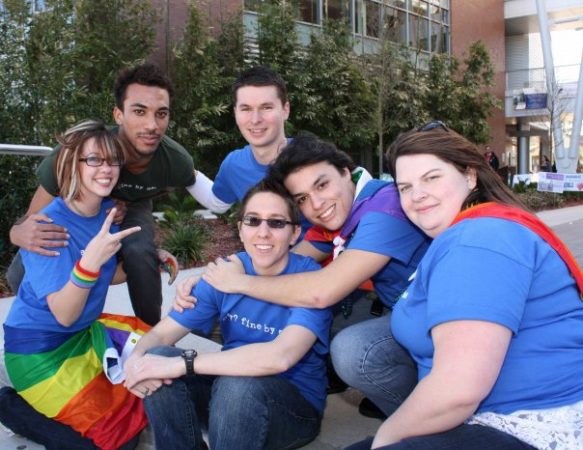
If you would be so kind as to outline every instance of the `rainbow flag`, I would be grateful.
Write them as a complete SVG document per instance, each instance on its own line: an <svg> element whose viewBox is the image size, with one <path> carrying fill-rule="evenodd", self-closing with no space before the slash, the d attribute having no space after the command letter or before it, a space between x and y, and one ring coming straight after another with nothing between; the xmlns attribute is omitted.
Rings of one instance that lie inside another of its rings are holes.
<svg viewBox="0 0 583 450"><path fill-rule="evenodd" d="M48 417L70 426L92 440L102 449L116 449L139 433L147 423L142 401L123 387L123 363L141 336L151 328L138 318L118 315L103 314L88 329L73 333L61 333L12 328L5 325L5 358L8 374L15 388L22 397L37 410Z"/></svg>

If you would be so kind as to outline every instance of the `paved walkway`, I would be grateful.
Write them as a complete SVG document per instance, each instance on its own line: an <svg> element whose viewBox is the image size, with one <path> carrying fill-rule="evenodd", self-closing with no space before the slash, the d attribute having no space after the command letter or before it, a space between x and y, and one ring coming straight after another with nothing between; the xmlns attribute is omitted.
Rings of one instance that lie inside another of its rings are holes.
<svg viewBox="0 0 583 450"><path fill-rule="evenodd" d="M340 449L367 436L374 434L381 422L375 419L369 419L359 415L357 407L361 397L360 393L350 389L343 393L328 396L326 409L320 435L315 441L302 449L305 450L333 450ZM539 213L539 217L556 232L572 251L580 265L583 266L583 206L578 206ZM126 286L121 285L112 287L109 291L105 308L107 312L123 314L132 314ZM13 450L17 449L42 450L43 447L22 438L15 436L3 429L0 423L0 450ZM178 344L188 347L193 347L203 351L218 351L218 345L205 339L190 335ZM163 274L163 285L164 308L169 308L174 294L174 286L167 286L167 275ZM150 450L154 448L149 433L145 431L138 450ZM6 315L14 298L0 299L0 320ZM200 269L190 269L179 273L178 280L182 279L200 271ZM0 327L0 350L3 346L3 331ZM7 378L0 371L0 387Z"/></svg>

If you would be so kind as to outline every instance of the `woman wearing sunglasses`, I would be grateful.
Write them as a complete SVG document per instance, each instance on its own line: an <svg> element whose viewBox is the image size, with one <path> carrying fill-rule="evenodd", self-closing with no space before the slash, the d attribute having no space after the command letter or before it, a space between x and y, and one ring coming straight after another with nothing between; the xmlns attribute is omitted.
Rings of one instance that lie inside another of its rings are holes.
<svg viewBox="0 0 583 450"><path fill-rule="evenodd" d="M560 240L542 223L522 206L518 198L504 185L473 144L438 121L400 135L387 151L390 172L395 177L404 211L410 219L434 240L418 267L415 278L393 312L392 327L394 336L412 355L418 366L419 383L399 409L382 424L372 443L373 449L583 449L583 303L580 296L583 291L583 278L580 267ZM372 448L369 441L354 445L351 449Z"/></svg>
<svg viewBox="0 0 583 450"><path fill-rule="evenodd" d="M113 449L136 447L138 433L147 425L142 402L124 389L120 379L122 346L131 351L130 331L134 340L150 328L136 318L101 314L110 283L124 281L124 274L115 256L124 238L140 230L138 226L120 232L112 222L115 211L111 200L105 200L117 182L123 158L122 144L101 122L84 121L67 130L60 139L62 147L56 161L60 197L56 197L42 212L66 228L70 237L68 246L63 248L58 256L49 257L20 249L27 272L4 324L5 340L5 357L7 372L19 396L10 388L4 388L1 397L2 421L16 432L44 445L50 449L93 448Z"/></svg>
<svg viewBox="0 0 583 450"><path fill-rule="evenodd" d="M156 448L176 448L203 449L207 446L202 439L202 429L208 429L209 446L214 450L251 449L276 449L301 447L315 438L319 431L326 393L326 359L331 312L327 309L317 310L273 305L245 295L224 293L201 281L193 291L199 301L195 309L188 309L181 313L173 311L140 340L126 365L126 386L137 395L143 394L136 386L146 379L173 380L145 398L146 411L154 432ZM242 201L238 226L245 251L238 254L247 274L275 277L285 274L317 270L319 266L310 258L288 253L289 249L297 240L301 231L299 213L295 204L282 187L264 180L248 192ZM158 347L172 345L192 330L209 333L217 317L220 321L224 345L221 352L199 354L194 350L181 350L175 347Z"/></svg>

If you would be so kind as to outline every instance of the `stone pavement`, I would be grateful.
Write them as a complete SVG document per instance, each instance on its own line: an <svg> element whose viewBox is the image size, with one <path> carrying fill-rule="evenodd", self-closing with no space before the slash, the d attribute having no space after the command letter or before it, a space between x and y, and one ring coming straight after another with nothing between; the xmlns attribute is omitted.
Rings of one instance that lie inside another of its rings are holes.
<svg viewBox="0 0 583 450"><path fill-rule="evenodd" d="M358 413L358 404L362 397L359 392L350 389L343 393L328 396L321 433L316 440L302 449L305 450L334 450L343 448L348 445L374 433L380 424L379 420L365 418ZM537 215L554 230L572 251L580 266L583 266L583 205L555 210L542 212ZM125 284L110 288L105 308L108 313L131 314L131 308ZM13 434L2 428L0 423L0 450L42 450L43 447ZM205 339L190 335L180 342L179 346L194 347L201 351L218 351L218 345ZM174 287L167 285L167 275L163 274L163 289L164 308L169 308L174 295ZM150 434L146 431L143 435L138 450L154 450ZM13 298L0 299L0 322L6 315L12 302ZM199 268L179 272L178 280L200 271ZM0 387L8 382L0 366ZM3 331L0 327L0 349L3 349Z"/></svg>

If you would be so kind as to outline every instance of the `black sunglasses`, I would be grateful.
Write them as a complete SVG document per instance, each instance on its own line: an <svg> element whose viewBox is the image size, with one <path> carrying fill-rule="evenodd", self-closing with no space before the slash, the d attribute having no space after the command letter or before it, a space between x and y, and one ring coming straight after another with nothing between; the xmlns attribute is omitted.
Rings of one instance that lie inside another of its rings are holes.
<svg viewBox="0 0 583 450"><path fill-rule="evenodd" d="M446 131L449 131L449 129L445 122L444 122L440 120L434 120L430 122L417 128L418 133L419 132L423 132L432 130L436 128L440 127Z"/></svg>
<svg viewBox="0 0 583 450"><path fill-rule="evenodd" d="M272 219L274 218L267 219L263 219L258 217L252 216L243 216L242 223L250 227L258 227L261 223L265 221L269 228L276 229L281 229L288 225L298 225L296 223L282 219Z"/></svg>

